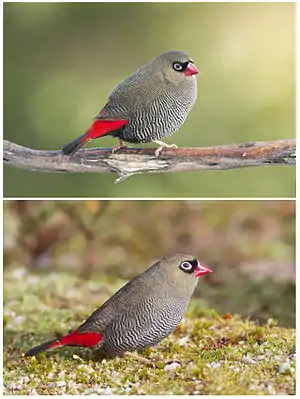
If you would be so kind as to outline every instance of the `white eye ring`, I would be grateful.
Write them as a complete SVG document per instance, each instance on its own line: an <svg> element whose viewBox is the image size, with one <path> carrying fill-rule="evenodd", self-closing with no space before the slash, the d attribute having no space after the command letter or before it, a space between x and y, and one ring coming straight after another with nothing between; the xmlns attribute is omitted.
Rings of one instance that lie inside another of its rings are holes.
<svg viewBox="0 0 300 399"><path fill-rule="evenodd" d="M179 71L180 71L184 68L183 67L179 62L175 62L173 65L174 70Z"/></svg>
<svg viewBox="0 0 300 399"><path fill-rule="evenodd" d="M193 267L192 264L186 261L185 261L181 263L181 268L186 271L190 271L192 268Z"/></svg>

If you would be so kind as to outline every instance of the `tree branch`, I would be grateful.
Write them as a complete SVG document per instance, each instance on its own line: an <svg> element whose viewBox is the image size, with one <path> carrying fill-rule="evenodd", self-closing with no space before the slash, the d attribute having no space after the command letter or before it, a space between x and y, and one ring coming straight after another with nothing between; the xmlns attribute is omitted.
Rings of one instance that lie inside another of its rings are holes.
<svg viewBox="0 0 300 399"><path fill-rule="evenodd" d="M216 170L269 165L296 165L296 140L291 139L266 142L252 142L211 147L164 149L158 157L155 156L155 148L125 148L113 153L111 148L97 148L82 150L70 157L62 155L60 151L33 150L4 140L3 149L3 159L5 164L32 171L73 173L86 172L116 172L119 177L115 182L119 182L135 174L146 173L161 173L209 169Z"/></svg>

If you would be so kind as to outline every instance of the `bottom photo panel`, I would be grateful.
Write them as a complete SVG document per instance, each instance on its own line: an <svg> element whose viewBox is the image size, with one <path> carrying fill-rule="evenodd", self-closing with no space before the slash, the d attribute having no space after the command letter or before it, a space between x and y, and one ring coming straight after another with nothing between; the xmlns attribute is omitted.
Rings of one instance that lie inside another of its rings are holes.
<svg viewBox="0 0 300 399"><path fill-rule="evenodd" d="M105 200L66 201L62 200L6 200L4 204L3 318L4 332L3 357L3 382L6 395L233 395L248 395L295 394L295 201L243 200L239 201Z"/></svg>

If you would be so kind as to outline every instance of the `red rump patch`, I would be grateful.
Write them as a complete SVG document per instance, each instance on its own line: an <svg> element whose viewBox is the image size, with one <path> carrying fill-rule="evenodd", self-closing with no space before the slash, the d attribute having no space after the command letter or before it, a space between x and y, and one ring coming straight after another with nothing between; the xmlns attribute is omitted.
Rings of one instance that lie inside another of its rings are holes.
<svg viewBox="0 0 300 399"><path fill-rule="evenodd" d="M103 335L100 334L95 332L85 332L81 333L76 330L61 338L57 343L53 343L51 347L54 347L62 345L70 345L88 347L92 348L94 346L99 343L103 341Z"/></svg>
<svg viewBox="0 0 300 399"><path fill-rule="evenodd" d="M81 139L81 143L103 136L113 131L118 130L127 124L128 124L128 120L124 120L102 119L95 119L93 123L86 132L85 136Z"/></svg>

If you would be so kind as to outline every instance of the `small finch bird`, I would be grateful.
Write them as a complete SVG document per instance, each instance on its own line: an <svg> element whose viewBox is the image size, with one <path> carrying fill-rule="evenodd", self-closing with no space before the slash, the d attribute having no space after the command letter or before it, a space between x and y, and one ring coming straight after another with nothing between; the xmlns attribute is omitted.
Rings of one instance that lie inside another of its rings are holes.
<svg viewBox="0 0 300 399"><path fill-rule="evenodd" d="M181 320L186 310L191 296L196 288L198 277L212 271L198 261L194 256L185 254L177 254L163 258L125 285L92 314L86 321L77 328L59 339L55 339L34 347L27 352L24 356L34 356L41 352L61 346L77 346L97 349L102 356L114 356L149 347L155 345L168 336Z"/></svg>
<svg viewBox="0 0 300 399"><path fill-rule="evenodd" d="M113 152L125 146L123 141L131 143L142 143L155 142L160 146L156 151L157 156L164 147L177 147L173 144L169 145L160 140L171 135L183 124L197 97L197 81L195 75L199 72L188 54L178 51L171 51L162 54L135 72L116 87L109 97L108 102L95 118L93 123L84 134L62 147L62 154L70 155L75 153L88 142L94 139L108 135L116 136L119 140L119 145L113 148Z"/></svg>

